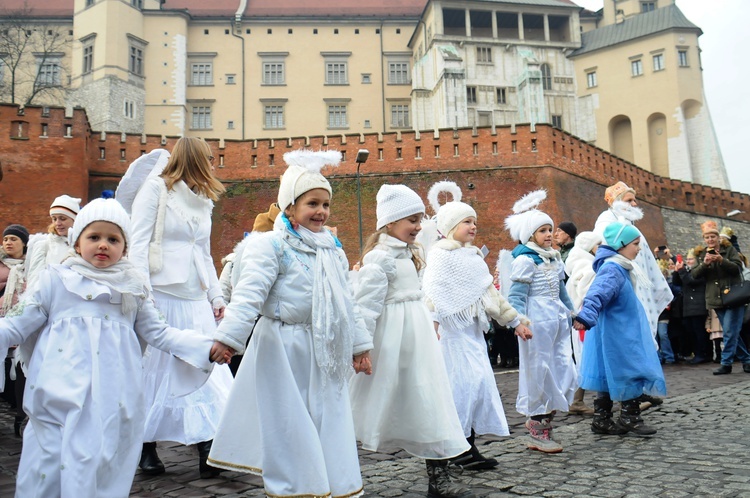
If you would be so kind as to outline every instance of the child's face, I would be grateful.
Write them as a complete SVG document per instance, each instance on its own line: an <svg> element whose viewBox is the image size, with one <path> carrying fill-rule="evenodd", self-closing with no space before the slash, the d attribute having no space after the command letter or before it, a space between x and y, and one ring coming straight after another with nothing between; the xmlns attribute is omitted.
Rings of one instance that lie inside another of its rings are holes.
<svg viewBox="0 0 750 498"><path fill-rule="evenodd" d="M638 237L627 245L616 251L626 258L633 261L641 250L640 242L642 238Z"/></svg>
<svg viewBox="0 0 750 498"><path fill-rule="evenodd" d="M321 232L330 215L330 195L326 189L313 189L298 197L294 204L286 209L287 216L294 222L304 227L313 232Z"/></svg>
<svg viewBox="0 0 750 498"><path fill-rule="evenodd" d="M537 245L545 249L551 248L553 240L553 234L552 225L546 224L537 229L534 233L532 239Z"/></svg>
<svg viewBox="0 0 750 498"><path fill-rule="evenodd" d="M75 245L75 251L86 261L95 267L102 269L107 268L119 262L125 252L125 239L120 227L112 223L104 221L96 221L87 226L83 231Z"/></svg>
<svg viewBox="0 0 750 498"><path fill-rule="evenodd" d="M54 214L50 216L56 232L59 236L67 236L68 230L72 227L74 223L73 219L67 216L60 214Z"/></svg>
<svg viewBox="0 0 750 498"><path fill-rule="evenodd" d="M423 217L423 213L418 213L391 223L387 224L387 234L408 244L413 244L416 240L418 234L422 228L421 224Z"/></svg>
<svg viewBox="0 0 750 498"><path fill-rule="evenodd" d="M468 217L461 221L456 227L453 233L453 239L461 243L472 243L475 238L477 230L476 217Z"/></svg>

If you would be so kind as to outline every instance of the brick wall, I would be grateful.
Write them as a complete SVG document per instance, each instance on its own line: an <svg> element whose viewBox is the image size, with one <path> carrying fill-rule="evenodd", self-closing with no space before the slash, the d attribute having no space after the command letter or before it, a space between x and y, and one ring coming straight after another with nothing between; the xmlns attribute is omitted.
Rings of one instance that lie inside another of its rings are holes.
<svg viewBox="0 0 750 498"><path fill-rule="evenodd" d="M695 217L723 218L731 210L750 211L750 198L745 194L659 177L573 136L545 125L505 127L381 134L298 137L282 140L261 139L242 141L207 139L217 160L217 174L228 187L228 194L217 203L214 213L213 250L216 262L252 227L253 218L275 200L279 176L284 172L283 153L302 147L339 149L345 155L341 167L324 171L331 179L334 189L331 224L338 226L350 259L357 260L358 243L355 158L358 149L365 148L371 152L368 161L361 166L363 222L365 238L375 227L375 194L382 183L405 183L424 196L435 181L450 179L462 186L465 201L477 208L480 226L479 244L487 244L494 256L501 247L513 247L502 225L516 199L531 189L546 188L550 196L542 207L557 221L572 220L581 230L591 229L599 213L607 207L603 200L603 188L621 179L637 190L639 201L647 216L638 224L653 246L668 242L682 245L678 231L671 235L672 229L692 222L670 223L676 211ZM69 118L63 109L53 108L44 116L43 108L27 107L20 116L18 105L0 105L0 158L6 175L0 184L0 221L25 223L31 230L42 230L48 222L47 211L52 198L64 193L90 199L106 188L114 188L130 162L144 152L160 147L170 149L178 137L91 132L84 109L75 109ZM750 216L746 212L730 220L739 225L740 238ZM48 137L40 137L43 124L47 124ZM18 123L22 123L22 137L18 138ZM68 125L71 137L64 137Z"/></svg>

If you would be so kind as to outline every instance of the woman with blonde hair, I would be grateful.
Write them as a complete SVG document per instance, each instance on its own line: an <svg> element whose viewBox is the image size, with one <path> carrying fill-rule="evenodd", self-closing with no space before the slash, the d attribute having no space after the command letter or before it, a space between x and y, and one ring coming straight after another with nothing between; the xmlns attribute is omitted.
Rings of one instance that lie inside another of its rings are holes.
<svg viewBox="0 0 750 498"><path fill-rule="evenodd" d="M205 141L197 138L183 137L177 141L166 165L160 175L149 176L136 195L132 208L132 246L129 259L149 277L155 303L170 325L182 329L195 329L211 337L216 327L216 320L222 319L225 304L210 251L211 219L213 203L225 189L213 173L211 149ZM178 386L191 381L191 372L185 371L172 356L149 347L144 354L144 396L147 414L140 468L145 474L155 475L163 473L165 469L156 452L156 441L175 441L187 445L196 444L199 452L200 476L206 478L215 476L219 471L205 464L231 386L232 376L227 366L215 368L205 385L188 396L177 398L172 397Z"/></svg>

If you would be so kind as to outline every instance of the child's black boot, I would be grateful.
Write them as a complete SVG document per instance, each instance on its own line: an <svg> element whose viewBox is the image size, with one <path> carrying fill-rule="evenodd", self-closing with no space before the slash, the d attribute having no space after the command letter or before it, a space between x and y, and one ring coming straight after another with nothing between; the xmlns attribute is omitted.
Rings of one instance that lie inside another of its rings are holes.
<svg viewBox="0 0 750 498"><path fill-rule="evenodd" d="M627 433L627 429L619 425L612 420L612 413L613 401L608 397L597 397L594 401L594 414L591 429L595 434L610 435L621 435Z"/></svg>
<svg viewBox="0 0 750 498"><path fill-rule="evenodd" d="M476 495L467 487L462 485L453 472L459 468L448 464L448 460L427 460L426 465L429 482L427 494L428 498L476 498Z"/></svg>
<svg viewBox="0 0 750 498"><path fill-rule="evenodd" d="M656 435L657 430L652 427L646 425L641 417L641 411L639 405L639 400L637 399L626 400L621 403L622 407L620 417L617 423L628 431L641 436Z"/></svg>

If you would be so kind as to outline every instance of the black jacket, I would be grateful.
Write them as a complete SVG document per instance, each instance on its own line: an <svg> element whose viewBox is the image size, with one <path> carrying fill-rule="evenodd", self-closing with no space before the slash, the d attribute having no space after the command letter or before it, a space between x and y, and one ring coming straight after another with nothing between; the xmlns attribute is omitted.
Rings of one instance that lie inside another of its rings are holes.
<svg viewBox="0 0 750 498"><path fill-rule="evenodd" d="M701 316L705 317L707 313L705 296L706 292L706 286L705 279L701 277L697 278L693 277L684 266L681 270L673 273L673 281L682 286L683 304L683 317L696 317Z"/></svg>

